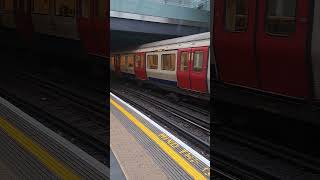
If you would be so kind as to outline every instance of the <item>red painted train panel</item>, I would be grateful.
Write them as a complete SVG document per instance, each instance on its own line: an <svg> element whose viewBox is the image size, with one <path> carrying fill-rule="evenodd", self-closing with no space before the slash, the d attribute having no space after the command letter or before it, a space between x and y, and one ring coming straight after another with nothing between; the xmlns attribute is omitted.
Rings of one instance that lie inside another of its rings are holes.
<svg viewBox="0 0 320 180"><path fill-rule="evenodd" d="M259 89L264 91L302 98L306 98L310 97L310 90L311 86L308 74L309 67L307 65L307 44L309 28L309 1L300 0L292 1L271 1L263 0L258 2L257 0L243 0L239 1L229 0L215 0L214 29L214 46L216 61L221 81L242 86Z"/></svg>
<svg viewBox="0 0 320 180"><path fill-rule="evenodd" d="M245 17L248 13L249 16L246 24L242 24L237 27L233 24L231 25L233 19L230 19L231 22L227 26L228 19L224 18L227 14L231 14L233 12L226 12L227 6L228 4L223 0L216 0L214 5L215 9L214 24L214 41L213 45L215 53L216 62L218 66L220 79L225 82L230 83L256 88L258 87L257 70L257 63L255 59L255 54L254 50L255 40L254 34L255 34L255 10L256 2L253 0L249 0L250 4L247 2L242 9L242 13Z"/></svg>
<svg viewBox="0 0 320 180"><path fill-rule="evenodd" d="M310 97L310 88L307 63L307 44L309 21L308 19L309 15L309 1L301 0L297 0L297 4L292 7L293 11L295 10L296 15L295 20L292 16L292 20L288 19L288 21L296 21L295 25L295 29L292 33L288 28L287 32L277 32L277 30L267 29L268 20L265 16L268 4L266 0L262 0L259 4L258 10L259 14L258 13L259 20L257 32L257 52L259 64L261 87L264 90L282 94L290 96L307 98ZM272 32L265 32L270 31Z"/></svg>
<svg viewBox="0 0 320 180"><path fill-rule="evenodd" d="M191 48L186 48L188 49L180 49L178 50L177 75L178 87L184 89L191 89L190 84L190 76L191 58Z"/></svg>
<svg viewBox="0 0 320 180"><path fill-rule="evenodd" d="M136 53L134 63L134 71L137 79L143 80L147 80L146 68L146 64L145 53Z"/></svg>
<svg viewBox="0 0 320 180"><path fill-rule="evenodd" d="M204 93L208 91L207 84L207 79L208 59L208 47L200 47L196 48L192 48L191 66L190 66L189 70L190 74L190 84L191 90Z"/></svg>

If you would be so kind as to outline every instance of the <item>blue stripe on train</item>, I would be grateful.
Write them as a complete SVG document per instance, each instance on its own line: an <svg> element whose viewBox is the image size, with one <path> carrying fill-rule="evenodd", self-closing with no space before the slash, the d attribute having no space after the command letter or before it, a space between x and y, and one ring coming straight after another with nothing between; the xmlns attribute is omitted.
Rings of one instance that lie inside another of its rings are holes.
<svg viewBox="0 0 320 180"><path fill-rule="evenodd" d="M155 78L149 77L148 76L149 80L160 83L173 86L177 86L177 82L173 81L166 80Z"/></svg>

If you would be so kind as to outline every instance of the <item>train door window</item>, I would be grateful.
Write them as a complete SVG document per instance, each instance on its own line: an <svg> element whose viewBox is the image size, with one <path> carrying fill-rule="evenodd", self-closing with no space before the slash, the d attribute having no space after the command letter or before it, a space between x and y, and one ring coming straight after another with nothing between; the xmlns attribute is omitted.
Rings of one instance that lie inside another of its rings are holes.
<svg viewBox="0 0 320 180"><path fill-rule="evenodd" d="M175 70L176 54L162 54L161 57L161 62L162 70L172 71L176 71Z"/></svg>
<svg viewBox="0 0 320 180"><path fill-rule="evenodd" d="M135 58L135 66L136 68L140 68L141 66L141 57L138 55L136 55Z"/></svg>
<svg viewBox="0 0 320 180"><path fill-rule="evenodd" d="M296 0L267 0L266 27L265 26L267 34L276 35L290 35L290 34L295 32L296 28L295 26L296 10Z"/></svg>
<svg viewBox="0 0 320 180"><path fill-rule="evenodd" d="M49 13L49 0L33 0L32 3L32 12L36 14L41 14L48 15Z"/></svg>
<svg viewBox="0 0 320 180"><path fill-rule="evenodd" d="M189 52L182 52L181 55L180 60L181 62L180 67L180 71L188 71L188 60Z"/></svg>
<svg viewBox="0 0 320 180"><path fill-rule="evenodd" d="M128 67L131 68L133 68L134 62L134 55L129 55L125 57L127 58L126 61L128 62L126 62Z"/></svg>
<svg viewBox="0 0 320 180"><path fill-rule="evenodd" d="M204 55L203 51L196 51L194 52L193 61L193 72L202 72L203 66L202 68L203 64L203 61Z"/></svg>
<svg viewBox="0 0 320 180"><path fill-rule="evenodd" d="M106 16L107 1L105 0L97 0L96 9L96 16L101 18L105 18Z"/></svg>
<svg viewBox="0 0 320 180"><path fill-rule="evenodd" d="M90 0L81 0L80 3L80 16L82 17L89 18L90 14Z"/></svg>
<svg viewBox="0 0 320 180"><path fill-rule="evenodd" d="M74 17L75 13L75 0L55 0L55 15L58 16L70 17Z"/></svg>
<svg viewBox="0 0 320 180"><path fill-rule="evenodd" d="M126 56L121 56L120 59L120 66L122 67L126 66Z"/></svg>
<svg viewBox="0 0 320 180"><path fill-rule="evenodd" d="M247 30L248 22L248 9L249 11L248 4L248 0L226 0L225 3L225 30L229 32L243 32Z"/></svg>
<svg viewBox="0 0 320 180"><path fill-rule="evenodd" d="M158 69L158 55L148 55L147 58L148 69Z"/></svg>

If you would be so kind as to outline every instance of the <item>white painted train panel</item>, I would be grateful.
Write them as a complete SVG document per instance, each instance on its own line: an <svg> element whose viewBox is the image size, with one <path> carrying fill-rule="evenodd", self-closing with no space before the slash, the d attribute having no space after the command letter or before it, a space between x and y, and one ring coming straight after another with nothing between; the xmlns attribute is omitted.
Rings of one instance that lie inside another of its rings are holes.
<svg viewBox="0 0 320 180"><path fill-rule="evenodd" d="M146 67L147 77L150 79L154 78L155 80L159 80L172 82L176 83L177 82L177 78L176 74L177 70L177 51L166 51L162 52L157 52L147 53L146 56L147 65ZM174 70L164 70L164 65L162 59L162 55L170 55L168 54L172 54L175 56L174 61ZM151 69L149 66L148 57L150 55L157 55L157 68L155 69Z"/></svg>

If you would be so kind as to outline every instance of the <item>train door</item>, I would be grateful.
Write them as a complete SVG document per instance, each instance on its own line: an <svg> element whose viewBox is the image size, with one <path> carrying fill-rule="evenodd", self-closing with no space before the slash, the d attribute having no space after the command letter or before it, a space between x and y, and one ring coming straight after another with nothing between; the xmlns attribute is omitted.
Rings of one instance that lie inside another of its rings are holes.
<svg viewBox="0 0 320 180"><path fill-rule="evenodd" d="M188 49L180 49L178 50L177 75L178 87L184 89L191 89L190 86L190 76L191 58L191 48L186 48Z"/></svg>
<svg viewBox="0 0 320 180"><path fill-rule="evenodd" d="M201 47L197 48L192 48L191 62L189 67L190 77L190 86L192 90L200 92L207 92L207 84L208 56L208 47Z"/></svg>
<svg viewBox="0 0 320 180"><path fill-rule="evenodd" d="M94 4L95 3L91 0L78 0L77 3L77 22L78 30L80 37L81 40L88 54L95 54L95 45L96 47L93 29L93 21L92 21L94 9L93 10Z"/></svg>
<svg viewBox="0 0 320 180"><path fill-rule="evenodd" d="M146 71L146 66L145 53L136 53L134 63L134 71L137 79L144 80L148 79L147 78Z"/></svg>
<svg viewBox="0 0 320 180"><path fill-rule="evenodd" d="M259 12L258 16L259 20L257 31L257 54L259 62L259 67L261 83L261 88L267 91L284 94L289 96L302 97L308 97L310 94L310 89L307 62L307 48L310 18L310 1L302 0L279 0L275 1L267 0L262 0L259 3Z"/></svg>
<svg viewBox="0 0 320 180"><path fill-rule="evenodd" d="M93 34L95 39L96 47L96 51L97 55L105 57L107 57L109 53L108 48L109 50L108 44L109 46L109 38L108 40L109 28L108 22L109 20L107 14L109 11L108 5L109 3L105 0L95 0L94 3L94 10L93 25L94 23L93 30Z"/></svg>
<svg viewBox="0 0 320 180"><path fill-rule="evenodd" d="M15 0L14 3L16 15L16 27L17 31L23 40L30 41L31 41L32 37L33 29L31 11L31 0Z"/></svg>
<svg viewBox="0 0 320 180"><path fill-rule="evenodd" d="M307 62L307 48L310 17L310 1L300 0L279 0L275 1L269 0L254 1L244 0L215 0L214 31L214 45L216 61L218 66L220 79L225 82L256 88L275 93L298 97L306 97L310 96L310 89Z"/></svg>
<svg viewBox="0 0 320 180"><path fill-rule="evenodd" d="M256 0L216 0L214 6L215 7L214 14L214 32L213 45L217 66L219 70L219 76L221 80L227 83L237 84L254 88L258 86L257 71L257 64L255 58L255 28L256 6Z"/></svg>

